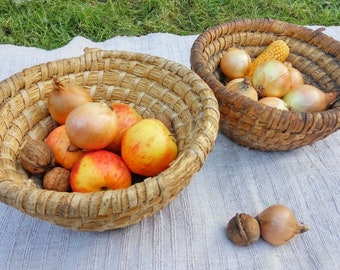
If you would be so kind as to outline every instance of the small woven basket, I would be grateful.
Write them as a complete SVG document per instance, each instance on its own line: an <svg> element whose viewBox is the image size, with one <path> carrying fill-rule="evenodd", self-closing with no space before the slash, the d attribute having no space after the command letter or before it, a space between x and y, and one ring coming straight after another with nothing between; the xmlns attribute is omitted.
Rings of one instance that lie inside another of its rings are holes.
<svg viewBox="0 0 340 270"><path fill-rule="evenodd" d="M340 91L340 42L322 33L323 28L314 31L308 28L272 19L248 19L233 21L219 24L208 29L197 37L192 47L190 59L192 68L213 90L218 101L221 115L220 126L223 133L235 142L246 147L266 151L288 150L312 144L338 130L340 126L340 105L337 101L330 110L314 113L297 113L280 110L266 106L242 96L234 92L222 93L225 87L223 83L225 79L220 70L219 64L224 52L232 46L240 47L246 50L253 59L257 56L273 41L279 39L285 40L291 51L287 60L304 75L305 82L316 86L324 92Z"/></svg>
<svg viewBox="0 0 340 270"><path fill-rule="evenodd" d="M219 112L216 98L207 84L191 70L177 63L158 57L144 54L119 51L105 51L97 49L88 49L83 56L60 60L34 66L12 76L0 83L1 114L0 123L0 201L13 207L31 216L72 229L86 231L101 231L123 227L136 223L142 219L155 213L171 202L190 182L194 174L200 170L214 145L219 126ZM53 86L52 80L55 75L61 80L75 83L86 87L94 100L105 100L110 103L114 101L127 103L144 116L151 112L164 113L170 117L174 134L177 141L179 151L177 159L164 171L155 177L151 177L124 189L87 193L70 193L44 190L35 185L33 179L22 169L18 159L18 152L28 138L43 140L56 125L48 113L47 98Z"/></svg>

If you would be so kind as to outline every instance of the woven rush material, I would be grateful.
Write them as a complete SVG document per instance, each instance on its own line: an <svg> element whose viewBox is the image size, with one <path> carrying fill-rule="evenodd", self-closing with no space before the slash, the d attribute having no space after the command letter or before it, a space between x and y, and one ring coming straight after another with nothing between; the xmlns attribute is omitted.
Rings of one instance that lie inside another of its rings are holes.
<svg viewBox="0 0 340 270"><path fill-rule="evenodd" d="M334 103L332 107L325 111L314 113L300 113L284 111L269 107L230 91L225 93L224 77L219 68L219 64L224 52L229 48L235 46L245 49L253 59L261 53L273 40L284 39L290 48L290 54L287 60L296 68L301 71L307 84L311 84L325 92L340 91L340 42L322 33L323 28L312 30L305 27L271 19L247 19L222 23L208 29L199 36L192 45L190 59L192 68L213 90L218 100L221 115L220 124L221 131L236 143L251 148L266 151L272 151L289 150L311 144L326 137L340 128L340 106L339 102Z"/></svg>
<svg viewBox="0 0 340 270"><path fill-rule="evenodd" d="M71 229L87 231L103 231L127 226L155 213L171 202L190 182L193 176L203 165L209 152L213 149L219 126L219 113L217 101L209 86L195 73L186 67L166 59L145 54L119 51L107 51L96 49L85 49L85 54L79 57L63 59L30 67L0 82L1 115L0 120L0 201L14 207L27 214ZM30 177L22 168L18 160L18 152L28 138L43 140L56 125L55 121L49 115L47 105L47 97L53 86L53 79L56 75L60 80L78 84L86 87L95 101L104 100L110 103L114 101L128 103L146 118L150 112L163 112L170 117L179 152L178 156L168 169L156 176L148 178L125 189L104 191L91 193L69 193L44 190L36 186Z"/></svg>

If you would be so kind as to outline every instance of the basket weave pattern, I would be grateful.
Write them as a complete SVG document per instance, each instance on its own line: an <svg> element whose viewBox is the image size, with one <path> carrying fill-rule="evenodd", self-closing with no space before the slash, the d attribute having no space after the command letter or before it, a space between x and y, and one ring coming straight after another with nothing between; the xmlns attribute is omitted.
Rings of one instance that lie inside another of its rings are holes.
<svg viewBox="0 0 340 270"><path fill-rule="evenodd" d="M100 231L124 227L137 222L161 209L174 199L190 182L193 176L202 166L213 147L218 132L219 112L215 96L206 83L192 71L181 65L159 57L144 54L119 51L107 51L88 49L83 56L60 60L31 67L6 79L0 83L1 116L0 121L0 201L12 206L29 215L72 229L88 231ZM47 97L53 86L52 78L57 75L60 80L76 83L87 88L94 100L101 100L123 102L132 106L146 118L150 112L164 112L171 118L174 134L177 141L179 152L177 159L171 164L169 168L157 176L148 178L125 189L104 191L92 193L68 193L44 190L34 185L29 176L21 167L18 161L18 152L28 138L37 139L44 139L57 124L49 115L47 105Z"/></svg>
<svg viewBox="0 0 340 270"><path fill-rule="evenodd" d="M225 87L223 83L225 79L219 68L219 64L224 52L229 48L234 46L244 48L254 60L272 41L279 39L285 40L291 51L287 61L291 62L293 66L301 71L306 83L314 85L325 92L340 91L340 42L322 33L323 29L313 30L297 25L271 19L247 19L223 23L209 28L197 38L192 47L190 59L192 68L213 90L218 100L221 114L220 127L222 132L238 144L251 148L266 151L288 150L311 144L326 137L340 128L340 106L338 101L332 108L322 112L312 113L293 113L272 108L250 100L234 92L222 93Z"/></svg>

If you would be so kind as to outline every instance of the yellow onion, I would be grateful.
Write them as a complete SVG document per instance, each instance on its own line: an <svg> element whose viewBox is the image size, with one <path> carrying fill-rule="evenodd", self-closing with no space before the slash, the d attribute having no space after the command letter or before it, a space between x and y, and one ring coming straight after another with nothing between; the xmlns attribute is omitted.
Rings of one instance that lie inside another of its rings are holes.
<svg viewBox="0 0 340 270"><path fill-rule="evenodd" d="M238 78L234 79L227 83L225 90L226 91L235 91L240 94L249 98L256 101L258 100L258 96L257 92L253 86L251 84L249 77L244 77L246 78Z"/></svg>
<svg viewBox="0 0 340 270"><path fill-rule="evenodd" d="M273 245L281 245L287 242L296 235L303 233L309 230L308 226L302 223L298 222L293 212L287 207L283 205L277 204L269 207L262 211L256 218L259 224L260 228L260 234L263 239L267 242Z"/></svg>
<svg viewBox="0 0 340 270"><path fill-rule="evenodd" d="M286 110L288 111L289 109L287 105L281 98L273 97L265 97L261 99L260 98L259 102L266 105L277 109Z"/></svg>
<svg viewBox="0 0 340 270"><path fill-rule="evenodd" d="M254 71L252 79L252 83L254 87L261 97L265 97L269 96L282 98L280 97L284 96L288 92L291 86L291 82L290 75L288 68L285 64L277 60L267 60L258 65Z"/></svg>
<svg viewBox="0 0 340 270"><path fill-rule="evenodd" d="M282 98L286 103L289 107L292 110L300 112L317 112L325 110L332 104L336 101L340 93L340 92L332 92L326 93L314 86L306 84L304 84L293 88L285 95Z"/></svg>
<svg viewBox="0 0 340 270"><path fill-rule="evenodd" d="M56 78L54 78L54 86L48 97L48 108L52 118L58 123L62 125L65 124L66 119L69 113L76 107L84 103L91 102L93 98L87 93L85 88L72 83L62 82Z"/></svg>
<svg viewBox="0 0 340 270"><path fill-rule="evenodd" d="M250 68L251 66L251 59L249 55L245 50L233 47L228 49L221 59L220 63L220 67L223 74L229 79L241 78L245 76Z"/></svg>
<svg viewBox="0 0 340 270"><path fill-rule="evenodd" d="M302 74L298 69L294 68L290 62L284 62L285 64L288 68L290 74L291 82L291 88L293 88L300 85L304 84L304 79Z"/></svg>
<svg viewBox="0 0 340 270"><path fill-rule="evenodd" d="M89 150L95 150L102 149L109 145L118 133L118 121L117 116L112 107L103 102L90 102L78 106L71 111L66 120L65 125L66 133L71 143L78 148Z"/></svg>

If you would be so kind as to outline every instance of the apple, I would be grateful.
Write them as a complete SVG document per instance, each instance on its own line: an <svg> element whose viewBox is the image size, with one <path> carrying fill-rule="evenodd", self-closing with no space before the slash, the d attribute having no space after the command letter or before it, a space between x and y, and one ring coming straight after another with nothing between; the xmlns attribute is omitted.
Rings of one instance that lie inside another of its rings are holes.
<svg viewBox="0 0 340 270"><path fill-rule="evenodd" d="M66 169L71 169L75 163L80 157L83 153L83 151L79 149L72 146L68 137L66 133L65 125L61 125L52 130L47 137L45 141L49 147L53 150L55 158L56 163Z"/></svg>
<svg viewBox="0 0 340 270"><path fill-rule="evenodd" d="M123 103L113 103L112 106L117 116L118 120L118 126L119 132L118 133L110 144L106 148L106 149L115 153L120 153L121 146L121 142L124 132L130 127L139 121L142 120L142 116L134 109L128 105Z"/></svg>
<svg viewBox="0 0 340 270"><path fill-rule="evenodd" d="M70 180L71 189L75 192L93 192L111 189L111 190L129 187L132 180L131 173L121 157L116 154L109 151L100 149L86 152L83 155L75 164L71 169Z"/></svg>
<svg viewBox="0 0 340 270"><path fill-rule="evenodd" d="M175 139L168 129L160 120L151 118L141 120L126 130L122 138L121 155L126 164L133 173L145 176L154 176L158 174L169 167L169 164L176 159L178 151L177 145Z"/></svg>

